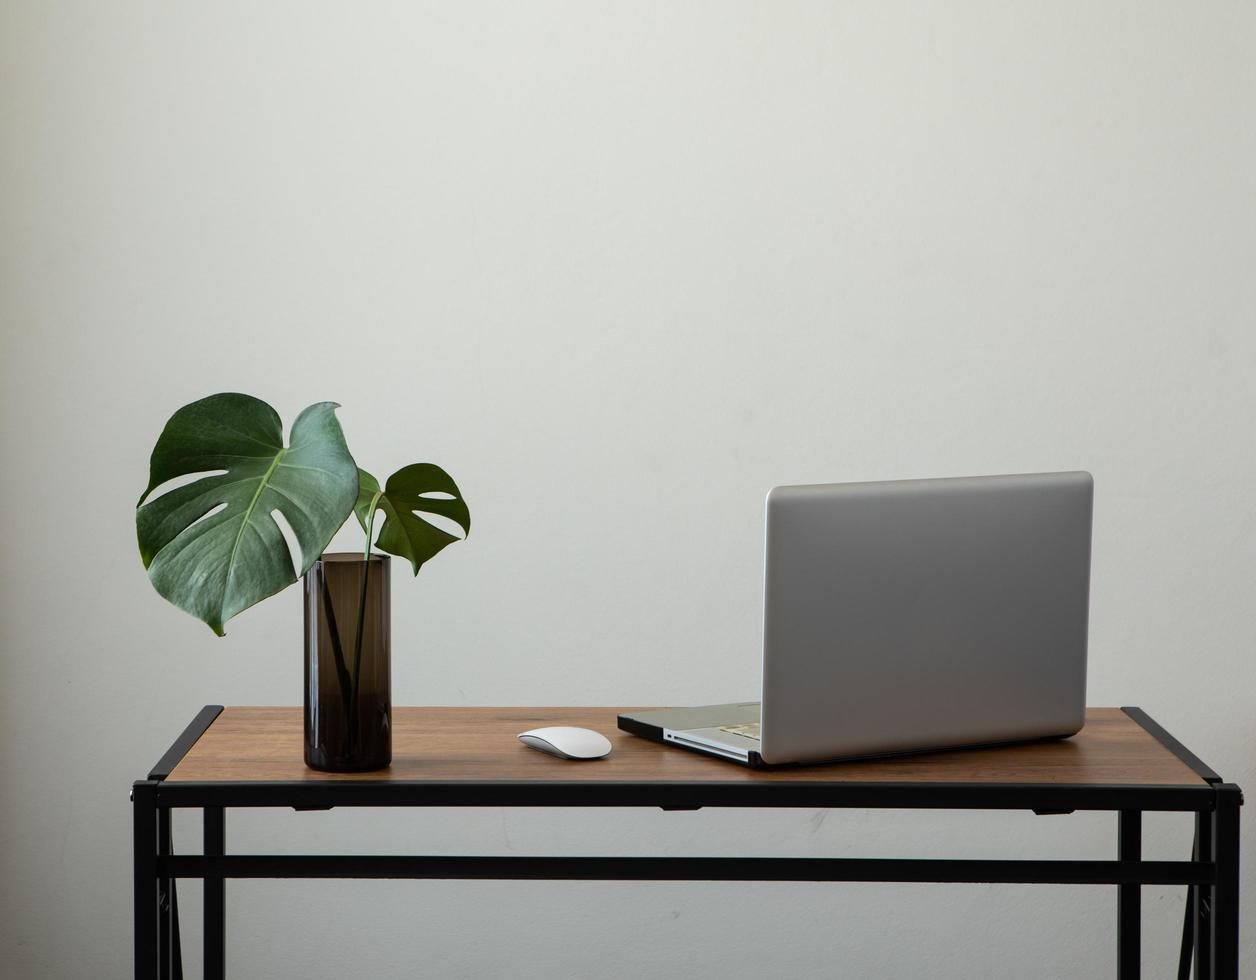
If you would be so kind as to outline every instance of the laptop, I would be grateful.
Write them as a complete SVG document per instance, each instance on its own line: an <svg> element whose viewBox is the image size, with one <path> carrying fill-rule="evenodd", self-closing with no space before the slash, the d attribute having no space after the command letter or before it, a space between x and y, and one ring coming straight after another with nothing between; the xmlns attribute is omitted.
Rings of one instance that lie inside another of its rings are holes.
<svg viewBox="0 0 1256 980"><path fill-rule="evenodd" d="M633 734L756 767L838 760L1063 737L1081 730L1085 708L1093 481L1087 472L776 487L767 495L761 701L620 714L618 727Z"/></svg>

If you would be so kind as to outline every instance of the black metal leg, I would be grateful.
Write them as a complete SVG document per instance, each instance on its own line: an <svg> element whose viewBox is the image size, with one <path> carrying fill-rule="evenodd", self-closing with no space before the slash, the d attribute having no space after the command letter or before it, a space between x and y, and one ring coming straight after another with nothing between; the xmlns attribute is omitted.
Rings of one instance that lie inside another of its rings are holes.
<svg viewBox="0 0 1256 980"><path fill-rule="evenodd" d="M1209 980L1212 976L1212 945L1211 912L1214 888L1210 885L1198 885L1193 889L1194 897L1193 905L1194 925L1195 971L1196 980ZM1210 864L1214 862L1213 839L1213 812L1201 812L1196 814L1196 833L1198 860Z"/></svg>
<svg viewBox="0 0 1256 980"><path fill-rule="evenodd" d="M1118 885L1118 977L1122 980L1134 980L1140 976L1140 952L1141 886L1134 884ZM1119 811L1118 858L1123 862L1138 862L1141 858L1141 833L1142 815L1140 811Z"/></svg>
<svg viewBox="0 0 1256 980"><path fill-rule="evenodd" d="M225 980L225 882L221 876L213 877L207 876L204 880L204 980ZM223 807L204 807L204 838L203 851L206 856L221 856L225 854L225 812Z"/></svg>
<svg viewBox="0 0 1256 980"><path fill-rule="evenodd" d="M172 980L183 980L182 954L176 879L170 878L170 914L172 926L171 960L172 964Z"/></svg>
<svg viewBox="0 0 1256 980"><path fill-rule="evenodd" d="M134 784L132 791L133 812L134 910L134 980L157 980L159 930L158 932L159 905L157 867L158 836L155 782L143 781Z"/></svg>
<svg viewBox="0 0 1256 980"><path fill-rule="evenodd" d="M1179 956L1178 980L1190 980L1194 933L1194 902L1197 889L1195 885L1187 887ZM1199 861L1199 839L1196 831L1191 852L1191 860L1195 862Z"/></svg>
<svg viewBox="0 0 1256 980"><path fill-rule="evenodd" d="M169 878L157 878L158 896L158 980L170 980L170 919ZM169 854L166 844L169 827L170 813L168 809L158 810L158 852L161 857Z"/></svg>
<svg viewBox="0 0 1256 980"><path fill-rule="evenodd" d="M1211 913L1212 937L1212 975L1215 980L1233 980L1239 976L1239 807L1242 801L1241 791L1234 784L1221 784L1216 787L1218 800L1213 815L1213 847L1216 875Z"/></svg>
<svg viewBox="0 0 1256 980"><path fill-rule="evenodd" d="M160 980L171 980L171 951L172 945L171 926L171 891L172 879L162 877L158 879L158 905L159 909L158 928L158 947L159 953L158 972ZM159 808L157 813L158 825L158 854L163 857L171 854L171 811L167 808Z"/></svg>
<svg viewBox="0 0 1256 980"><path fill-rule="evenodd" d="M160 951L159 974L161 980L183 980L177 897L177 884L175 878L160 878L158 882L160 915L159 920L159 947ZM166 807L158 807L158 853L162 856L173 855L172 820L172 810Z"/></svg>

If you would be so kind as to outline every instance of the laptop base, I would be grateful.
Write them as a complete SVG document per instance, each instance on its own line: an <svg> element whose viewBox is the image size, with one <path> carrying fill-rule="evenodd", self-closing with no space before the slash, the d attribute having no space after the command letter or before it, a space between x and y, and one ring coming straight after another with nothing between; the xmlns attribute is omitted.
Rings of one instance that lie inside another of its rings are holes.
<svg viewBox="0 0 1256 980"><path fill-rule="evenodd" d="M618 715L618 726L621 730L658 742L721 758L754 768L769 768L758 752L759 740L727 729L759 724L760 702L744 702L731 704L647 711Z"/></svg>

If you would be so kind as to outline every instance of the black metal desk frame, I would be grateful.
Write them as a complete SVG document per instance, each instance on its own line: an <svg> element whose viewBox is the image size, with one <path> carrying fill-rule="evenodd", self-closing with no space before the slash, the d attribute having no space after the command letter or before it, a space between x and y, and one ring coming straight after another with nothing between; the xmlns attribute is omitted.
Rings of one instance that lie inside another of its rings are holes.
<svg viewBox="0 0 1256 980"><path fill-rule="evenodd" d="M133 784L135 977L139 980L182 980L176 884L178 878L202 878L204 891L204 976L209 980L225 978L225 880L229 878L355 878L1055 883L1118 885L1117 975L1122 980L1140 976L1140 885L1189 885L1179 963L1179 978L1189 978L1193 952L1197 979L1232 980L1239 972L1239 787L1224 781L1138 707L1121 709L1205 781L1201 786L963 783L797 783L793 784L497 781L420 783L392 781L246 782L166 782L168 776L223 709L206 705L148 776ZM1118 853L1116 861L705 857L617 857L230 855L226 852L225 809L231 807L326 809L340 806L460 807L489 806L656 807L683 811L707 807L761 807L1033 810L1037 814L1064 814L1081 809L1118 813ZM1195 842L1190 861L1146 861L1141 858L1142 813L1150 811L1194 812ZM170 823L175 807L203 810L203 855L174 855Z"/></svg>

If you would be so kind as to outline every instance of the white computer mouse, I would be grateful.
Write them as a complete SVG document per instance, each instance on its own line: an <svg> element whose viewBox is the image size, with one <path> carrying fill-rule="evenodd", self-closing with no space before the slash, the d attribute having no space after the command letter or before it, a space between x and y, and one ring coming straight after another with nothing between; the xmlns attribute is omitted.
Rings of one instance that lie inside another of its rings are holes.
<svg viewBox="0 0 1256 980"><path fill-rule="evenodd" d="M563 726L555 726L536 729L521 733L517 736L524 744L543 752L562 758L578 760L586 760L602 758L609 754L612 748L611 742L598 732L583 728Z"/></svg>

